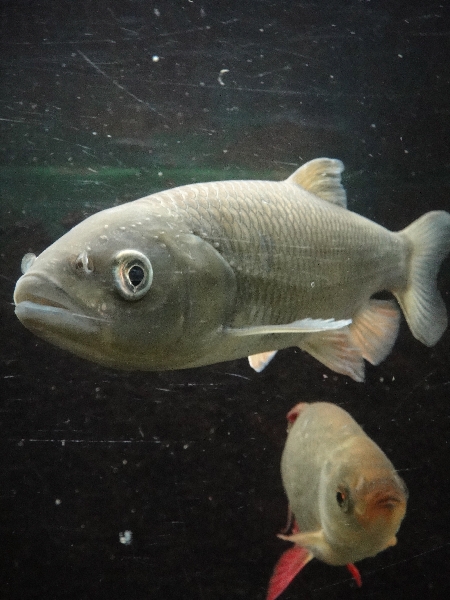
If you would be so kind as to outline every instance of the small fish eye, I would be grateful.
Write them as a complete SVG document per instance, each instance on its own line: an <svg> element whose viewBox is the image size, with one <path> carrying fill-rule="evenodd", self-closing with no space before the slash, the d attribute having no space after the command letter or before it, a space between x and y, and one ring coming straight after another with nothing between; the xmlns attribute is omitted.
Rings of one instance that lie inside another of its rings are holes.
<svg viewBox="0 0 450 600"><path fill-rule="evenodd" d="M343 492L339 491L337 491L336 496L336 500L339 506L342 507L345 501L345 496Z"/></svg>
<svg viewBox="0 0 450 600"><path fill-rule="evenodd" d="M349 490L345 487L339 487L336 492L336 501L340 509L344 512L348 512L350 509L350 495Z"/></svg>
<svg viewBox="0 0 450 600"><path fill-rule="evenodd" d="M150 262L146 256L138 251L130 250L125 250L116 254L113 261L113 270L114 282L120 295L127 300L137 300L143 297L151 287L153 276L153 270Z"/></svg>

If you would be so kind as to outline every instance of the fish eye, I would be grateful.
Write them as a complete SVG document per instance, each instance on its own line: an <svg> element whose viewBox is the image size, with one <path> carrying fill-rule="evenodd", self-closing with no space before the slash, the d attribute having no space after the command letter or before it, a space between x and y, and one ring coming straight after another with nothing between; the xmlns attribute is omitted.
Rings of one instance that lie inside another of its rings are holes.
<svg viewBox="0 0 450 600"><path fill-rule="evenodd" d="M153 271L151 263L145 255L137 251L131 250L125 250L116 254L113 261L113 270L114 282L120 295L127 300L137 300L143 297L151 287L153 276Z"/></svg>
<svg viewBox="0 0 450 600"><path fill-rule="evenodd" d="M336 494L335 498L338 505L344 512L348 512L350 507L350 495L348 490L343 487L339 487L336 492Z"/></svg>

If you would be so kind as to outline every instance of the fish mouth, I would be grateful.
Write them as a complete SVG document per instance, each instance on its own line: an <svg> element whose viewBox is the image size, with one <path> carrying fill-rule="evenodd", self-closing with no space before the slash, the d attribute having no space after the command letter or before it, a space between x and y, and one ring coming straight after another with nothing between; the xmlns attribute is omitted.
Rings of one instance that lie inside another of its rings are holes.
<svg viewBox="0 0 450 600"><path fill-rule="evenodd" d="M16 315L25 327L41 337L55 343L60 336L72 335L77 337L96 332L107 319L95 316L86 315L74 304L66 293L49 278L33 274L25 274L18 280L14 294L15 310ZM43 287L48 293L44 294Z"/></svg>
<svg viewBox="0 0 450 600"><path fill-rule="evenodd" d="M364 486L366 492L363 496L362 511L357 511L356 517L363 526L382 518L387 522L400 522L404 515L406 510L407 498L407 492L406 488L401 480L379 479L368 483Z"/></svg>

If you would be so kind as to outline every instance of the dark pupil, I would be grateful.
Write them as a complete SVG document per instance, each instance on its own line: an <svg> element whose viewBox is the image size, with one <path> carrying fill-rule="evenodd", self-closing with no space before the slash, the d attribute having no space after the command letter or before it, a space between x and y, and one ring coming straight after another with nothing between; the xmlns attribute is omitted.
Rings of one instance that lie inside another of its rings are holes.
<svg viewBox="0 0 450 600"><path fill-rule="evenodd" d="M131 283L134 287L137 287L144 280L145 274L143 268L137 265L134 265L136 266L131 267L128 272L128 277Z"/></svg>
<svg viewBox="0 0 450 600"><path fill-rule="evenodd" d="M344 502L345 498L343 493L339 491L338 491L336 495L336 499L339 506L342 506Z"/></svg>

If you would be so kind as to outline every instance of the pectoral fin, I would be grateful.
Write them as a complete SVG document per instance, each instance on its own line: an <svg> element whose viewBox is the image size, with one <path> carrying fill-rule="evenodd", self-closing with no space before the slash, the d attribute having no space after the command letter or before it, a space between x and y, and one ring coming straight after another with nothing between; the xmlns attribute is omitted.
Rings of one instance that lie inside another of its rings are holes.
<svg viewBox="0 0 450 600"><path fill-rule="evenodd" d="M352 576L358 587L362 587L362 579L358 568L352 563L348 563L346 566L348 570Z"/></svg>
<svg viewBox="0 0 450 600"><path fill-rule="evenodd" d="M290 535L278 534L279 538L296 544L299 546L306 548L315 554L323 555L327 552L329 547L322 529L321 530L303 533L298 531L291 534Z"/></svg>
<svg viewBox="0 0 450 600"><path fill-rule="evenodd" d="M229 328L225 331L234 336L244 337L251 335L286 334L299 334L312 333L340 329L351 324L352 320L350 319L337 320L331 319L315 319L305 318L288 324L255 326L251 327L237 328Z"/></svg>
<svg viewBox="0 0 450 600"><path fill-rule="evenodd" d="M313 554L305 548L295 545L284 552L278 561L275 567L272 575L269 584L266 600L274 600L279 597L295 577L313 557Z"/></svg>

